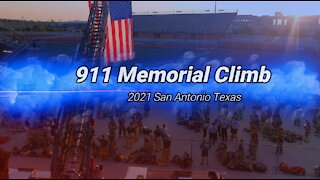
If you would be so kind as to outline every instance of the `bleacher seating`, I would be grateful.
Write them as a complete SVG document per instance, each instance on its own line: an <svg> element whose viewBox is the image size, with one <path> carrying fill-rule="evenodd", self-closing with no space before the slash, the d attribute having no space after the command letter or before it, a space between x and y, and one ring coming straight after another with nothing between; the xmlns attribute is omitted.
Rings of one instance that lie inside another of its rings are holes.
<svg viewBox="0 0 320 180"><path fill-rule="evenodd" d="M216 14L213 13L209 14L174 14L152 15L133 15L134 28L134 32L143 33L178 33L199 34L225 34L227 31L229 26L234 18L236 17L237 13L218 13Z"/></svg>

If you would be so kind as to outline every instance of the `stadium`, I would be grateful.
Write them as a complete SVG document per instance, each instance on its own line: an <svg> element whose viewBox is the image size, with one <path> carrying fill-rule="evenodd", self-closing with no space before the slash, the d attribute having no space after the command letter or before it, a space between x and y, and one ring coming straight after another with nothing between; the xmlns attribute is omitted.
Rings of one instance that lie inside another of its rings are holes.
<svg viewBox="0 0 320 180"><path fill-rule="evenodd" d="M70 68L80 64L75 61L86 22L60 23L52 23L37 25L37 29L59 29L52 32L28 31L16 32L14 25L22 29L30 28L28 22L6 21L7 30L0 32L0 72L1 79L0 90L7 93L0 95L0 104L1 134L8 134L11 140L1 146L12 154L9 165L9 173L11 177L16 177L24 172L28 177L34 169L38 178L60 177L60 173L81 163L73 160L65 161L66 170L59 171L59 157L44 151L47 135L53 143L57 135L51 135L47 131L53 129L52 123L54 118L60 118L71 117L71 122L79 123L88 121L93 113L97 114L95 121L93 139L95 146L92 150L95 166L91 169L100 170L103 178L207 178L214 174L218 176L230 178L304 178L317 179L314 169L319 162L318 156L320 139L318 133L319 110L320 80L318 74L320 70L319 61L320 44L310 36L306 37L268 36L263 34L237 34L249 26L260 33L264 31L258 24L264 27L272 27L275 18L288 18L278 14L268 17L255 17L239 15L237 10L205 10L203 11L170 11L136 12L132 14L135 60L107 64L113 66L115 71L119 65L130 67L135 66L141 67L145 70L162 69L169 71L173 69L187 69L191 64L195 69L203 69L209 65L215 70L222 66L240 65L245 69L258 69L265 64L273 72L270 82L263 84L226 82L222 84L216 83L211 75L209 83L120 83L115 81L117 73L111 74L110 83L102 83L73 85L76 79ZM205 132L202 125L198 120L208 118L213 121L223 112L226 119L232 119L235 113L241 115L237 141L224 141L228 148L228 157L234 160L234 154L241 143L245 147L245 155L251 155L252 149L252 119L257 115L261 120L259 132L259 148L255 158L245 158L246 165L233 166L235 161L221 161L226 154L220 153L220 137L209 151L209 163L205 166L201 160L201 146ZM120 118L122 113L128 122L134 116L143 114L143 126L131 147L127 147L130 136L120 136L120 126L118 126L119 137L108 139L111 132L109 128L112 117ZM155 159L140 152L141 147L148 147L147 139L148 131L153 131L156 125L166 125L172 147L169 152L161 150L154 153ZM180 92L182 102L172 102L128 103L126 99L130 90L167 93L171 94ZM278 144L273 125L280 116L285 133L284 154L275 153ZM219 92L230 95L242 94L242 102L211 102L207 103L210 94ZM305 113L300 124L313 120L316 122L308 139L304 139L304 126L296 126L293 122L301 106ZM305 168L302 177L299 173L283 172L280 165L297 166ZM186 152L193 160L186 168L175 161L179 157L185 157ZM84 104L83 98L91 102L87 107L96 106L95 112L79 110ZM103 140L104 134L108 142L107 150L103 149ZM75 109L62 109L65 104ZM37 141L44 142L33 146L31 142ZM62 131L58 135L61 139L66 131ZM14 127L8 119L18 123ZM285 26L292 25L289 19ZM81 157L87 157L88 153L83 153ZM318 16L312 16L316 23ZM73 177L71 169L67 174ZM75 94L77 90L85 93ZM65 96L61 91L69 92ZM196 99L203 102L191 102ZM318 28L317 24L313 23L314 28ZM33 95L35 89L40 91Z"/></svg>
<svg viewBox="0 0 320 180"><path fill-rule="evenodd" d="M166 14L163 12L154 12L152 16L147 13L139 15L134 15L134 30L136 41L136 43L151 46L157 46L170 47L170 45L180 47L185 47L212 48L217 46L219 40L227 36L228 30L230 25L237 14L237 12L226 12L214 13L213 11L195 12L190 12L176 11L176 14Z"/></svg>

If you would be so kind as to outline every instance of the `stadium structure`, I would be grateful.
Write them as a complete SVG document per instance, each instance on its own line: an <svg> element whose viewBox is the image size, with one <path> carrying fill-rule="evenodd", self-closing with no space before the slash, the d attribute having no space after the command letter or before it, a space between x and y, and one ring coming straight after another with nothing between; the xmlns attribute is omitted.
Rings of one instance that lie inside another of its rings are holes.
<svg viewBox="0 0 320 180"><path fill-rule="evenodd" d="M274 16L266 16L238 15L237 10L204 10L202 11L176 11L133 12L134 43L138 46L151 47L199 48L208 48L251 49L281 51L289 49L295 51L308 51L320 55L319 39L319 35L316 35L320 27L320 19L319 15L309 16L301 16L297 18L290 16L285 16L280 12L276 12ZM10 55L10 51L14 50L13 55L17 50L22 51L29 48L20 48L27 43L36 40L47 42L81 42L81 33L86 25L86 22L77 21L73 22L65 22L41 24L36 26L47 26L54 29L63 29L63 31L42 32L38 31L30 31L16 32L17 29L24 29L32 27L27 21L0 20L0 28L4 28L8 31L2 31L0 35L0 58ZM269 42L270 37L279 37ZM18 42L13 45L12 42ZM10 50L4 52L2 50ZM287 43L289 41L294 43Z"/></svg>
<svg viewBox="0 0 320 180"><path fill-rule="evenodd" d="M237 14L237 10L220 10L216 11L212 10L207 10L203 11L184 11L162 12L153 12L133 13L134 43L139 46L155 47L198 48L213 48L218 46L220 41L226 37L230 31L230 27ZM17 49L21 52L21 47L24 46L23 50L27 50L30 42L34 40L48 42L48 41L69 42L81 42L81 32L23 32L23 38L19 37L19 42L13 46L9 46L4 41L0 41L1 49ZM68 24L69 28L79 28L84 29L85 25L85 22L74 23ZM13 39L17 39L15 33L8 32L3 33L10 43ZM9 55L1 53L1 57ZM14 51L12 54L18 55Z"/></svg>
<svg viewBox="0 0 320 180"><path fill-rule="evenodd" d="M186 11L164 12L141 13L139 14L135 13L133 17L135 43L138 45L150 46L177 47L190 47L199 48L204 47L209 48L217 46L219 40L224 38L227 36L230 25L237 15L237 11L221 11L217 13L213 11L208 10L206 11Z"/></svg>

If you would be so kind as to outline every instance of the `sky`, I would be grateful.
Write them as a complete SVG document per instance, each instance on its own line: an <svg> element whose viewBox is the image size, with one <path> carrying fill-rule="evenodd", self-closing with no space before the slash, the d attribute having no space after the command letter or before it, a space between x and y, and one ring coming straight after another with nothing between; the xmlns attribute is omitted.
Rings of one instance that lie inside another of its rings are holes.
<svg viewBox="0 0 320 180"><path fill-rule="evenodd" d="M88 13L87 1L0 1L0 18L13 19L17 19L46 21L50 20L59 21L82 20L86 20L89 12ZM238 10L238 14L265 15L273 15L277 11L281 11L285 15L320 15L320 1L217 1L217 9ZM137 1L133 1L133 12L156 11L185 10L203 10L214 9L214 1Z"/></svg>

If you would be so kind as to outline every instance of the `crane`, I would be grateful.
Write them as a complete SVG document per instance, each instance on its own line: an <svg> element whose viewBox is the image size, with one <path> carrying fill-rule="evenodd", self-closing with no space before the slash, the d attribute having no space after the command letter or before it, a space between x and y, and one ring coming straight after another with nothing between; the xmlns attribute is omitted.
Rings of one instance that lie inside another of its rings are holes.
<svg viewBox="0 0 320 180"><path fill-rule="evenodd" d="M91 162L92 154L92 148L94 133L94 127L93 129L94 122L93 117L95 117L95 102L91 100L76 100L71 103L67 101L61 108L58 117L55 123L55 127L53 131L54 136L53 149L53 155L51 165L51 177L54 179L70 178L75 179L92 178L91 175L90 170L93 166ZM103 62L105 48L106 34L106 27L109 8L109 1L93 1L91 5L87 24L84 30L81 42L76 55L77 59L84 60L86 64L98 65Z"/></svg>
<svg viewBox="0 0 320 180"><path fill-rule="evenodd" d="M83 33L82 39L79 50L79 59L83 58L87 61L92 61L93 65L101 64L102 60L104 59L104 55L106 38L106 29L108 12L109 6L109 2L107 1L93 1L92 6L91 4L90 12L87 24L85 29Z"/></svg>

